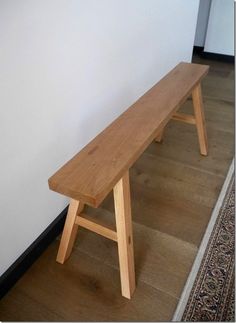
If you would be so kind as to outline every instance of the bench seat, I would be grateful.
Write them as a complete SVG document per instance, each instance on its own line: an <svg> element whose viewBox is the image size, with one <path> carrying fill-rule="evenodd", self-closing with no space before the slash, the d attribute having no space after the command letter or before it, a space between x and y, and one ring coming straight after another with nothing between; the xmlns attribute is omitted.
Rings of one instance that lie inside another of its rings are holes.
<svg viewBox="0 0 236 323"><path fill-rule="evenodd" d="M85 147L53 175L49 180L49 185L50 189L69 197L95 207L99 205L123 175L133 164L152 141L157 137L158 133L166 124L175 113L181 105L190 95L196 86L208 72L209 66L181 62L170 72L123 113L103 131L97 136Z"/></svg>

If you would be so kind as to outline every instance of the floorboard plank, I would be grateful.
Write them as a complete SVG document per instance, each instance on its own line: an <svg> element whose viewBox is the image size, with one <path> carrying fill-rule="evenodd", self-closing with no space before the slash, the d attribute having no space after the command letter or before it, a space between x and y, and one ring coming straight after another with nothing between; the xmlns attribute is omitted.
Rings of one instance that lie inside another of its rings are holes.
<svg viewBox="0 0 236 323"><path fill-rule="evenodd" d="M131 300L126 299L120 295L120 279L118 270L106 265L99 261L76 249L71 257L64 265L56 264L54 257L57 251L58 243L54 242L37 262L31 267L29 271L17 284L13 292L5 297L5 304L10 303L14 294L15 302L22 300L20 304L26 308L21 317L26 321L40 321L41 318L47 316L47 312L42 308L46 306L59 315L55 317L48 315L48 320L53 321L59 321L58 316L64 321L148 321L170 320L171 316L170 313L173 312L176 304L176 299L165 293L160 291L138 280L138 286ZM4 304L0 304L0 314L2 321L9 317L19 320L16 313L6 314L7 310L6 305L3 313ZM36 310L22 292L23 291L32 299L36 299L40 300L41 307ZM15 289L21 291L21 296L16 294ZM33 317L31 313L35 313ZM19 304L17 307L19 311Z"/></svg>

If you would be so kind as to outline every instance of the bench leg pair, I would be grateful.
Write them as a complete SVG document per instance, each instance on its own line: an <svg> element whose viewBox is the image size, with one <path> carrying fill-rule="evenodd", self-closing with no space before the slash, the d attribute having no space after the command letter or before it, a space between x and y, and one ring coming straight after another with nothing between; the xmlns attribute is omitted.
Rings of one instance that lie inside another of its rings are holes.
<svg viewBox="0 0 236 323"><path fill-rule="evenodd" d="M130 299L135 289L135 282L134 259L133 245L132 224L131 213L130 196L129 173L127 172L113 188L115 208L116 224L116 232L104 226L86 219L82 213L84 206L84 204L79 201L72 199L70 203L66 220L57 256L57 262L63 264L70 255L75 241L79 225L117 242L119 259L122 295L127 298Z"/></svg>
<svg viewBox="0 0 236 323"><path fill-rule="evenodd" d="M194 116L188 115L181 113L175 113L172 118L172 119L180 121L191 124L195 124L197 128L198 138L199 139L200 153L205 156L208 154L207 139L204 113L202 95L201 91L201 87L200 83L193 89L192 94L193 103L194 111ZM155 141L160 142L162 141L163 136L164 128L159 131L159 132L155 140Z"/></svg>

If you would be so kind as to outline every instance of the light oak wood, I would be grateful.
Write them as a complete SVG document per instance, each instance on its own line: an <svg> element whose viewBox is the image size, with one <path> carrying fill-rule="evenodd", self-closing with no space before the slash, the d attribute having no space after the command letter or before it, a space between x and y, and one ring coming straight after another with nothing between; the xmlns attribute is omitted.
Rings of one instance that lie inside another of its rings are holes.
<svg viewBox="0 0 236 323"><path fill-rule="evenodd" d="M172 118L189 123L195 123L195 117L176 113L181 104L188 98L189 94L193 92L194 106L201 150L203 154L203 109L201 99L201 94L198 89L200 80L208 73L208 66L185 63L181 63L136 102L55 174L49 180L49 185L51 189L72 198L67 217L57 258L58 262L63 263L70 255L79 225L108 238L118 242L118 247L122 295L130 299L135 287L135 280L133 246L131 211L130 202L129 174L128 170L155 137L157 142L162 140L164 128L168 121ZM78 215L82 210L84 203L97 207L113 187L114 193L117 232L111 230L103 225L98 224Z"/></svg>
<svg viewBox="0 0 236 323"><path fill-rule="evenodd" d="M163 141L164 129L164 128L160 130L156 138L155 137L155 141L160 143L161 142Z"/></svg>
<svg viewBox="0 0 236 323"><path fill-rule="evenodd" d="M53 190L74 199L79 200L94 207L98 207L103 200L122 176L128 170L147 147L155 138L158 131L163 128L180 106L189 96L192 92L194 88L208 72L209 67L204 65L185 63L180 63L169 73L102 132L49 179L49 187Z"/></svg>
<svg viewBox="0 0 236 323"><path fill-rule="evenodd" d="M84 214L80 214L82 215L76 217L76 221L75 222L76 224L85 228L96 233L105 237L112 240L117 242L117 233L114 231L104 226L90 220L86 219Z"/></svg>
<svg viewBox="0 0 236 323"><path fill-rule="evenodd" d="M199 142L200 147L200 151L202 155L206 156L208 152L207 135L206 133L205 118L204 114L202 96L201 87L200 82L193 90L192 94L194 110L196 120L196 124Z"/></svg>
<svg viewBox="0 0 236 323"><path fill-rule="evenodd" d="M181 121L189 124L196 124L196 120L194 116L189 115L182 113L175 113L172 117L173 120Z"/></svg>
<svg viewBox="0 0 236 323"><path fill-rule="evenodd" d="M135 278L134 261L133 242L132 223L131 212L130 197L129 174L127 171L122 178L115 186L113 191L114 193L115 211L117 232L118 246L119 262L121 282L122 295L127 298L130 299L135 289Z"/></svg>
<svg viewBox="0 0 236 323"><path fill-rule="evenodd" d="M194 116L176 112L171 118L172 119L178 121L184 122L190 124L196 124L196 120ZM163 141L164 129L163 127L158 133L157 138L156 136L155 141L160 143L161 142Z"/></svg>
<svg viewBox="0 0 236 323"><path fill-rule="evenodd" d="M77 233L78 227L75 223L76 218L79 213L83 210L84 206L84 204L80 202L73 199L71 199L65 224L64 227L60 244L58 252L56 261L62 264L63 264L70 255L72 250Z"/></svg>

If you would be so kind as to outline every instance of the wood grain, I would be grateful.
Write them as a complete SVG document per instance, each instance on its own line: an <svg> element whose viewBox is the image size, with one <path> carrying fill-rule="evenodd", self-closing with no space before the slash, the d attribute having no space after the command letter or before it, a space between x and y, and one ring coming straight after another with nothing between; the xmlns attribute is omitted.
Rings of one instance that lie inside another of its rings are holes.
<svg viewBox="0 0 236 323"><path fill-rule="evenodd" d="M16 321L29 321L90 322L129 322L146 321L150 322L157 321L171 321L171 314L175 310L176 298L175 298L140 281L139 286L132 299L128 300L120 295L120 282L118 269L108 266L85 253L76 250L64 266L58 265L54 260L52 255L55 255L58 243L54 242L39 260L34 265L29 271L29 275L23 277L23 279L17 285L18 293L8 294L5 299L0 301L0 314L1 320ZM9 309L9 303L14 299L14 307ZM99 238L105 240L110 244L116 245L111 241L101 237ZM27 293L28 298L24 297ZM38 302L38 310L36 307Z"/></svg>
<svg viewBox="0 0 236 323"><path fill-rule="evenodd" d="M201 154L205 157L208 153L208 147L206 129L205 122L205 118L203 106L202 95L201 86L200 84L194 88L192 94L194 110L198 135L200 150Z"/></svg>
<svg viewBox="0 0 236 323"><path fill-rule="evenodd" d="M83 227L87 229L105 237L114 241L117 241L117 233L103 225L101 225L93 221L89 220L82 216L84 215L82 213L81 216L77 216L75 223L78 225Z"/></svg>
<svg viewBox="0 0 236 323"><path fill-rule="evenodd" d="M173 120L181 121L187 123L192 124L196 124L196 118L195 120L194 116L189 115L181 113L175 113L172 117Z"/></svg>
<svg viewBox="0 0 236 323"><path fill-rule="evenodd" d="M70 255L72 250L77 233L78 227L75 223L77 215L83 210L84 206L84 204L80 202L73 199L71 199L71 200L68 211L66 221L64 227L62 236L57 256L57 262L63 264Z"/></svg>
<svg viewBox="0 0 236 323"><path fill-rule="evenodd" d="M132 221L131 214L130 195L129 174L127 171L122 178L115 186L113 190L114 192L115 211L117 232L118 250L119 258L119 262L121 282L122 295L127 298L130 299L135 289L135 280L134 257L133 244Z"/></svg>
<svg viewBox="0 0 236 323"><path fill-rule="evenodd" d="M145 94L101 133L67 163L49 179L49 185L50 189L95 207L97 207L111 190L123 175L132 165L157 135L159 129L164 127L171 117L191 93L194 88L208 72L209 67L204 65L185 63L180 63L160 81Z"/></svg>
<svg viewBox="0 0 236 323"><path fill-rule="evenodd" d="M160 143L161 141L162 143L164 132L164 128L162 128L158 133L158 134L155 139L155 141Z"/></svg>

